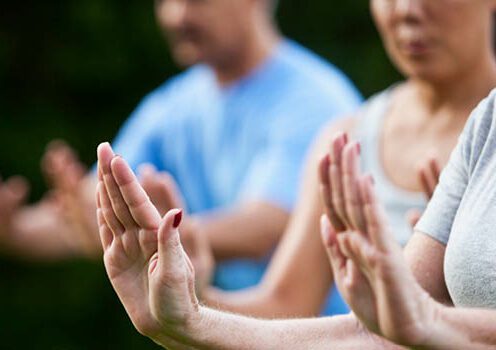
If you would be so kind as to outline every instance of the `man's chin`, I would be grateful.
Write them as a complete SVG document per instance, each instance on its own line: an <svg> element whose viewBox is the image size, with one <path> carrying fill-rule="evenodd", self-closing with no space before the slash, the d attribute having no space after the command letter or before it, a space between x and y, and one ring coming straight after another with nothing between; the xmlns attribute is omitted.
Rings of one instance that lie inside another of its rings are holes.
<svg viewBox="0 0 496 350"><path fill-rule="evenodd" d="M201 56L200 55L197 50L196 50L189 48L185 48L181 49L176 49L172 51L172 55L175 62L178 66L185 68L199 63L202 62Z"/></svg>

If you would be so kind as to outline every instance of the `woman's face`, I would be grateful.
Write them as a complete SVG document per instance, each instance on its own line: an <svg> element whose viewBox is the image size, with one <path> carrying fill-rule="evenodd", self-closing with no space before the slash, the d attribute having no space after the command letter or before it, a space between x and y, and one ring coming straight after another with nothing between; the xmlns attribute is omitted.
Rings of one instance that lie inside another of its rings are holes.
<svg viewBox="0 0 496 350"><path fill-rule="evenodd" d="M433 81L450 79L457 76L464 70L476 67L487 55L488 50L491 51L492 14L496 4L496 0L370 0L371 10L377 27L380 33L387 52L399 70L408 77L414 77Z"/></svg>

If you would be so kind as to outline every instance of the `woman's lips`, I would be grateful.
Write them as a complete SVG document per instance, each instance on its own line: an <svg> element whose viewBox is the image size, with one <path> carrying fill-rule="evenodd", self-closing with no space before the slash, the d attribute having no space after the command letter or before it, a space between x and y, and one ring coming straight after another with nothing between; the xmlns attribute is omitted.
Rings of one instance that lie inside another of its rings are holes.
<svg viewBox="0 0 496 350"><path fill-rule="evenodd" d="M420 56L424 55L429 51L430 47L431 46L424 41L416 40L410 40L408 41L404 41L400 46L401 50L407 54L407 55L414 56Z"/></svg>

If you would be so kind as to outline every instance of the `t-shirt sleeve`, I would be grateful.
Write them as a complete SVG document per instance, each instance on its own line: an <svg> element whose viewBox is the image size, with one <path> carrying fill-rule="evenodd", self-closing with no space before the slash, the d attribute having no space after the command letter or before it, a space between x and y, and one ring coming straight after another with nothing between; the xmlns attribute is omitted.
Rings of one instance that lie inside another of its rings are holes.
<svg viewBox="0 0 496 350"><path fill-rule="evenodd" d="M488 106L487 100L483 100L470 116L454 150L451 155L447 165L441 174L438 185L423 215L415 227L415 230L423 233L446 245L449 239L454 220L463 197L469 183L471 170L475 166L478 150L480 148L478 134L481 130L480 122L483 116L487 114Z"/></svg>
<svg viewBox="0 0 496 350"><path fill-rule="evenodd" d="M321 127L331 119L342 115L346 112L344 108L331 110L327 107L321 107L325 104L297 103L296 97L292 106L287 106L280 113L280 118L276 119L271 127L270 138L264 150L258 154L249 169L246 179L243 184L240 192L239 201L261 200L270 202L286 210L292 210L298 191L304 163L309 148Z"/></svg>

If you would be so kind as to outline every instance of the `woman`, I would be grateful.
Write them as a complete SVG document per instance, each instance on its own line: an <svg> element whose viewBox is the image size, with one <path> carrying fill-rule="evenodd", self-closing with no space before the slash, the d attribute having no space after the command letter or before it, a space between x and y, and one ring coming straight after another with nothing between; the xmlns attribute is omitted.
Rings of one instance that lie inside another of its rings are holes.
<svg viewBox="0 0 496 350"><path fill-rule="evenodd" d="M417 164L433 157L444 165L472 109L496 84L496 66L492 44L492 13L495 1L441 0L370 0L371 11L389 56L407 79L370 99L358 114L330 126L321 136L312 153L299 201L287 231L274 256L262 282L257 288L235 293L229 293L207 288L202 294L203 300L222 309L259 316L302 316L319 314L333 278L318 236L318 221L323 209L319 199L319 189L316 165L328 147L330 136L338 130L347 131L360 141L363 150L361 167L374 175L378 199L385 207L388 220L394 229L395 238L404 246L412 233L404 215L411 208L422 209L426 201L420 192L425 188L429 194L436 181L437 166L429 160L421 182L417 177ZM336 309L337 304L331 302L323 313L328 314L343 312L343 308Z"/></svg>

